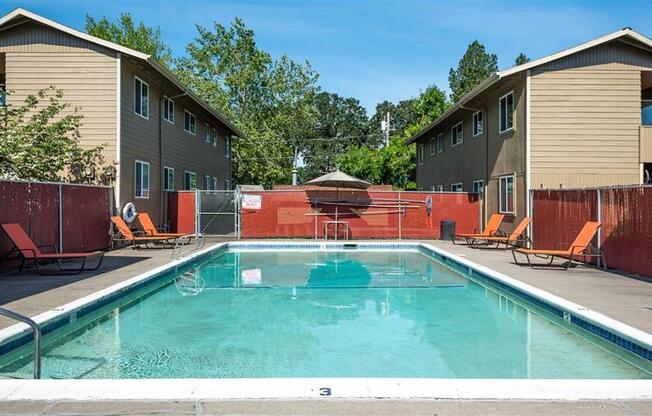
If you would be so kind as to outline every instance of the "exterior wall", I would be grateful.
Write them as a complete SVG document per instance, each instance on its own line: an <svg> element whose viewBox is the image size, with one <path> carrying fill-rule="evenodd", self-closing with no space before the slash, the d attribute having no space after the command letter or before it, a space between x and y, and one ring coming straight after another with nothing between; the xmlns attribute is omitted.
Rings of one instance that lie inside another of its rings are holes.
<svg viewBox="0 0 652 416"><path fill-rule="evenodd" d="M0 32L0 54L4 54L6 61L6 78L7 90L11 93L8 97L8 104L21 105L28 94L34 93L40 89L54 86L63 90L64 94L63 101L70 104L71 108L78 107L83 115L80 144L85 147L105 146L105 158L110 164L116 160L116 54L112 51L66 34L34 23L25 23Z"/></svg>
<svg viewBox="0 0 652 416"><path fill-rule="evenodd" d="M183 190L184 170L192 171L197 174L197 188L202 189L208 188L204 182L204 175L218 178L218 189L224 189L224 179L230 179L230 159L224 156L227 131L218 120L186 96L174 98L175 106L175 123L172 124L161 117L163 96L174 97L183 93L159 75L146 70L142 66L123 55L121 67L121 157L120 175L121 179L120 196L121 204L133 201L139 211L147 211L157 223L163 218L167 199L162 191L163 183L163 166L174 168L174 190ZM150 163L150 194L148 198L134 198L135 180L134 173L136 159ZM136 76L149 85L149 118L145 119L134 112L134 80ZM184 112L185 108L196 116L197 135L192 135L184 130ZM218 146L204 142L204 122L218 130ZM161 134L160 149L159 151L159 130Z"/></svg>
<svg viewBox="0 0 652 416"><path fill-rule="evenodd" d="M424 165L417 165L416 177L418 187L429 191L431 186L444 185L444 190L449 191L452 184L462 182L464 191L472 191L473 181L483 179L485 184L485 217L499 210L499 177L506 175L515 175L515 215L507 215L505 231L511 229L511 224L519 221L526 213L525 203L527 195L525 184L525 75L518 75L485 92L471 102L466 107L485 110L485 124L484 133L476 137L472 137L472 118L475 111L462 109L448 118L417 143L424 143L425 150ZM498 123L499 98L514 90L515 107L514 118L514 129L504 133L499 133ZM464 139L462 143L456 146L451 146L451 127L463 120ZM444 133L444 151L430 156L429 143L431 138L436 138L440 133Z"/></svg>
<svg viewBox="0 0 652 416"><path fill-rule="evenodd" d="M652 70L652 54L624 43L615 41L541 66L532 70L531 81L531 168L532 188L578 187L641 183L639 158L639 128L641 124L641 70Z"/></svg>

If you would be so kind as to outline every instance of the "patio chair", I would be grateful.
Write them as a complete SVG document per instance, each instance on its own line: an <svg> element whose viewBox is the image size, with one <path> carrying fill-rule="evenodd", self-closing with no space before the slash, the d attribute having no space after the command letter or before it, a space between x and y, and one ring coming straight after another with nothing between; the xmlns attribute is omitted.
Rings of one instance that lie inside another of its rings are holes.
<svg viewBox="0 0 652 416"><path fill-rule="evenodd" d="M499 228L505 216L501 214L492 214L486 225L484 230L482 233L470 234L454 234L452 237L452 241L455 245L457 238L464 239L467 245L470 245L473 240L478 238L485 237L499 236L503 237L507 236L505 234L500 232Z"/></svg>
<svg viewBox="0 0 652 416"><path fill-rule="evenodd" d="M591 242L601 225L601 222L594 222L590 221L585 224L575 239L570 245L564 244L569 248L563 249L543 250L535 249L513 248L512 253L516 264L521 265L526 265L517 260L516 253L525 255L528 265L533 268L536 266L530 260L530 255L549 260L547 264L539 264L538 266L553 266L553 262L555 258L564 258L569 260L560 266L567 270L575 259L582 257L595 257L601 259L603 267L606 271L607 267L602 251L594 247ZM560 246L559 243L554 246Z"/></svg>
<svg viewBox="0 0 652 416"><path fill-rule="evenodd" d="M150 245L163 244L163 246L157 246L160 248L171 248L173 243L177 240L177 237L163 236L138 236L132 231L120 216L112 216L111 221L113 222L122 238L128 242L132 242L134 250L141 247L141 246L150 247Z"/></svg>
<svg viewBox="0 0 652 416"><path fill-rule="evenodd" d="M526 230L532 219L528 217L524 217L523 219L508 236L498 236L476 237L471 239L470 246L476 248L485 246L490 247L495 244L498 249L502 243L504 244L506 250L510 245L515 246L530 242L529 238L526 235Z"/></svg>
<svg viewBox="0 0 652 416"><path fill-rule="evenodd" d="M46 275L78 274L84 271L90 271L98 269L101 266L104 255L103 251L88 252L80 253L58 253L55 245L36 245L19 223L13 223L0 224L2 228L14 245L13 249L19 252L22 258L20 269L21 273L27 261L32 261L36 268L39 274ZM64 260L76 260L74 259L82 260L80 267L76 268L66 268L62 265ZM57 271L48 270L42 268L42 262L51 262L56 261L57 267ZM90 268L86 268L86 260L91 257L99 257L99 260L95 266ZM40 248L48 248L54 251L50 253L43 253Z"/></svg>
<svg viewBox="0 0 652 416"><path fill-rule="evenodd" d="M138 213L138 219L146 236L155 237L159 237L178 238L186 236L192 238L193 234L175 233L167 233L159 232L152 221L150 216L146 213Z"/></svg>

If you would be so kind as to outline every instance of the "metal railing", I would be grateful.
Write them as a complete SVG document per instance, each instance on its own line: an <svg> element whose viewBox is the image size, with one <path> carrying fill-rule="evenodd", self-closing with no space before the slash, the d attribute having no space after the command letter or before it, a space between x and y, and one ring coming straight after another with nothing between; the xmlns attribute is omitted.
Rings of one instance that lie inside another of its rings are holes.
<svg viewBox="0 0 652 416"><path fill-rule="evenodd" d="M197 251L201 249L205 246L205 236L200 233L198 234L187 234L180 237L176 239L173 251L171 257L172 261L178 259L194 251ZM193 248L182 253L182 248L186 245L190 245L193 238L196 242Z"/></svg>
<svg viewBox="0 0 652 416"><path fill-rule="evenodd" d="M10 310L0 307L0 315L8 317L17 320L26 324L31 327L34 333L34 379L40 379L41 375L41 330L40 325L28 317L22 315Z"/></svg>

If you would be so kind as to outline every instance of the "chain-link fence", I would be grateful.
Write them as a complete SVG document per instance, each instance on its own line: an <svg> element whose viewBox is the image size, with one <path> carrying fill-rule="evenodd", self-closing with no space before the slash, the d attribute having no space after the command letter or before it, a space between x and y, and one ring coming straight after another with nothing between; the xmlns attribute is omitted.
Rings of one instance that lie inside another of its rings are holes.
<svg viewBox="0 0 652 416"><path fill-rule="evenodd" d="M208 235L230 236L239 237L239 199L237 191L211 190L197 190L195 194L196 202L195 212L196 218L195 224L197 233Z"/></svg>

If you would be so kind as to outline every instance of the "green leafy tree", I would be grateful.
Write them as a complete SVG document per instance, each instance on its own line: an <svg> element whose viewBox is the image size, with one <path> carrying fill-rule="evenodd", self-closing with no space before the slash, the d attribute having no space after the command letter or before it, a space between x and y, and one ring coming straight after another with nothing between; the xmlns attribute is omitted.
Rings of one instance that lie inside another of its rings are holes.
<svg viewBox="0 0 652 416"><path fill-rule="evenodd" d="M66 103L62 102L63 92L50 86L26 97L23 104L17 107L11 104L0 110L0 177L16 179L40 181L65 181L77 183L107 183L112 176L113 167L105 165L101 147L86 149L81 148L78 141L80 137L79 129L82 119L77 108L72 108Z"/></svg>
<svg viewBox="0 0 652 416"><path fill-rule="evenodd" d="M493 72L497 71L497 55L487 53L484 46L475 39L467 48L456 69L450 69L449 74L449 85L451 92L451 99L454 103L480 83L485 79Z"/></svg>
<svg viewBox="0 0 652 416"><path fill-rule="evenodd" d="M381 122L389 111L391 122L391 130L390 135L394 135L401 132L409 125L414 123L416 116L413 104L414 98L403 100L395 104L389 101L384 101L376 105L375 113L371 117L369 121L371 133L376 134L378 143L384 143L384 137L380 130L381 126Z"/></svg>
<svg viewBox="0 0 652 416"><path fill-rule="evenodd" d="M168 45L163 42L159 28L152 28L144 25L144 23L135 24L129 13L122 13L116 22L109 21L106 17L96 20L88 14L86 17L86 32L92 35L153 56L160 62L169 66L172 61L172 52Z"/></svg>
<svg viewBox="0 0 652 416"><path fill-rule="evenodd" d="M350 147L358 145L373 146L379 144L373 140L378 138L369 134L369 124L366 109L362 107L357 99L342 97L336 94L325 92L320 92L315 96L314 103L316 122L309 136L305 140L300 150L305 164L302 174L303 178L312 178L328 172L334 170L336 166L336 158Z"/></svg>
<svg viewBox="0 0 652 416"><path fill-rule="evenodd" d="M515 60L515 65L517 66L530 62L530 58L527 57L524 53L520 53Z"/></svg>
<svg viewBox="0 0 652 416"><path fill-rule="evenodd" d="M297 63L284 55L275 60L266 52L258 48L253 33L240 19L236 19L228 28L215 22L212 30L197 26L198 36L187 47L187 56L177 61L177 74L185 82L203 99L234 122L247 136L233 141L233 175L236 183L261 184L265 186L289 181L294 158L294 149L302 146L302 139L309 136L316 119L314 104L317 76L308 63Z"/></svg>

